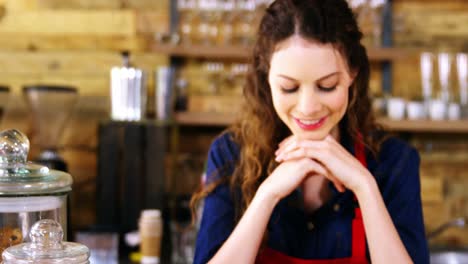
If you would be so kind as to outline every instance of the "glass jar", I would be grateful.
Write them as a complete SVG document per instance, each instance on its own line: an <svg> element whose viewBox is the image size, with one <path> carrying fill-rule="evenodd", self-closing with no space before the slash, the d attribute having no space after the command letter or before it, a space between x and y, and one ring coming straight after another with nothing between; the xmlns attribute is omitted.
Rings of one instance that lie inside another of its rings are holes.
<svg viewBox="0 0 468 264"><path fill-rule="evenodd" d="M51 219L56 221L67 230L67 195L71 190L72 178L69 174L59 171L51 170L44 166L26 161L29 149L29 140L24 134L17 130L13 130L0 131L0 253L6 248L20 243L29 241L29 231L32 225L39 220L44 219Z"/></svg>
<svg viewBox="0 0 468 264"><path fill-rule="evenodd" d="M82 244L70 242L63 242L63 230L59 223L50 219L44 219L35 223L32 227L29 235L32 242L21 244L7 248L2 254L3 264L59 264L88 264L90 253L88 248Z"/></svg>

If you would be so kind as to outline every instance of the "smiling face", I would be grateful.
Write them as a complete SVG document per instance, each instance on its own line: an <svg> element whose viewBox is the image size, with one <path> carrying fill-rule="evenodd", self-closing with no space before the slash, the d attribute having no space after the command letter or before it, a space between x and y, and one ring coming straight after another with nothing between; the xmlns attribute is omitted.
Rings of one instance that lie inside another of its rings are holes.
<svg viewBox="0 0 468 264"><path fill-rule="evenodd" d="M297 36L292 36L277 45L276 50L272 55L269 74L268 78L275 110L279 117L289 128L294 135L302 139L319 140L324 139L328 134L338 137L338 124L345 114L348 104L348 92L353 79L349 70L341 54L330 44L321 44L309 41Z"/></svg>

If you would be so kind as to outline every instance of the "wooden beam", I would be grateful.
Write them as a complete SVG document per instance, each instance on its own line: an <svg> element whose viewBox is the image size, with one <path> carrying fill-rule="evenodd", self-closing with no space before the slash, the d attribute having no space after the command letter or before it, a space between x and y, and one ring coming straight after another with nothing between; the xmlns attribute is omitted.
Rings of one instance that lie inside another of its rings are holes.
<svg viewBox="0 0 468 264"><path fill-rule="evenodd" d="M169 33L169 25L170 19L168 10L136 10L136 25L138 33L149 34L154 36L155 33Z"/></svg>
<svg viewBox="0 0 468 264"><path fill-rule="evenodd" d="M468 21L468 2L454 0L448 1L432 0L428 1L418 0L398 0L393 3L393 9L395 25L394 39L396 45L416 46L425 47L436 47L446 43L455 49L463 48L468 38L468 31L465 26Z"/></svg>
<svg viewBox="0 0 468 264"><path fill-rule="evenodd" d="M3 2L3 4L7 10L11 11L22 10L22 11L27 10L33 10L37 9L37 0L0 0L0 4L1 6Z"/></svg>
<svg viewBox="0 0 468 264"><path fill-rule="evenodd" d="M466 0L452 0L448 1L434 0L393 0L392 6L394 11L399 12L404 11L414 13L412 12L431 11L437 11L444 10L455 11L468 10L468 4Z"/></svg>
<svg viewBox="0 0 468 264"><path fill-rule="evenodd" d="M120 54L116 52L101 52L89 51L85 52L73 51L61 51L55 52L51 51L37 52L31 52L18 51L14 52L0 52L0 75L7 75L27 76L32 75L45 75L49 74L52 76L66 75L77 76L84 76L90 78L97 76L108 77L110 69L114 66L122 65L122 58ZM136 53L131 55L131 61L135 66L152 72L158 65L168 65L168 57L163 55L148 53Z"/></svg>
<svg viewBox="0 0 468 264"><path fill-rule="evenodd" d="M117 0L102 0L98 1L94 0L65 0L67 1L59 0L37 0L39 8L48 9L117 9L121 8L121 1ZM154 2L159 2L158 0Z"/></svg>
<svg viewBox="0 0 468 264"><path fill-rule="evenodd" d="M69 36L78 34L108 36L131 36L136 35L136 21L135 12L130 10L90 10L86 11L66 10L60 10L12 11L7 9L5 15L0 21L0 34L9 33L20 33L50 35L62 35Z"/></svg>
<svg viewBox="0 0 468 264"><path fill-rule="evenodd" d="M0 50L53 51L61 51L65 50L74 51L78 50L91 51L145 51L149 45L149 38L142 36L104 36L83 34L71 36L53 35L29 34L24 33L2 33L0 36Z"/></svg>
<svg viewBox="0 0 468 264"><path fill-rule="evenodd" d="M468 36L468 29L466 26L468 23L468 11L446 11L444 12L435 12L415 13L408 15L405 19L406 27L412 32L424 35L437 36L464 37Z"/></svg>
<svg viewBox="0 0 468 264"><path fill-rule="evenodd" d="M96 77L74 76L68 76L64 75L58 76L47 74L40 75L38 74L26 76L13 76L0 74L1 84L9 86L12 94L21 95L23 86L28 85L35 85L39 84L48 85L64 85L76 87L80 95L95 96L109 96L110 92L110 80L105 76L100 78Z"/></svg>
<svg viewBox="0 0 468 264"><path fill-rule="evenodd" d="M98 0L100 1L92 0L37 0L39 8L56 9L110 9L128 8L145 9L168 10L169 0Z"/></svg>

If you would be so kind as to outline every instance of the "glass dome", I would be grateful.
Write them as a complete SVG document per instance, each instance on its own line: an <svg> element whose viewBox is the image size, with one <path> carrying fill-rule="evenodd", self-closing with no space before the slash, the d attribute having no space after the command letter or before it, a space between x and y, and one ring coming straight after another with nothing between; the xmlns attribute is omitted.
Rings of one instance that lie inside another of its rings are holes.
<svg viewBox="0 0 468 264"><path fill-rule="evenodd" d="M26 161L29 150L29 140L24 134L17 130L13 129L0 132L0 196L24 196L67 193L71 190L72 178L70 174L60 171L52 170L45 166Z"/></svg>
<svg viewBox="0 0 468 264"><path fill-rule="evenodd" d="M88 264L89 260L90 252L88 248L82 244L70 242L63 242L63 230L59 223L50 219L44 219L37 222L32 226L30 234L31 243L24 243L7 248L2 255L4 264L33 264L58 264L62 263L71 264Z"/></svg>

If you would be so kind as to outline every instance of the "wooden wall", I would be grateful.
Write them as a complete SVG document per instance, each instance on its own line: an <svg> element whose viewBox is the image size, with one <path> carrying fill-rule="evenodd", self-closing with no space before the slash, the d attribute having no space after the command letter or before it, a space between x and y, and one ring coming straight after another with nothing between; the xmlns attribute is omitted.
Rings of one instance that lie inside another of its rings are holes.
<svg viewBox="0 0 468 264"><path fill-rule="evenodd" d="M168 65L168 57L148 51L148 44L152 41L154 34L168 32L169 25L168 0L99 0L0 0L0 85L8 85L13 90L4 117L0 125L1 129L17 128L27 133L32 140L30 159L38 152L35 142L29 113L22 96L22 86L30 84L46 84L69 85L78 87L80 97L61 140L60 152L69 165L69 170L74 179L72 201L72 215L74 227L79 228L94 224L95 220L95 193L97 133L97 123L108 118L110 106L109 96L110 90L109 77L111 67L122 65L121 52L130 51L132 63L136 66L145 69L148 74L149 107L153 106L151 98L154 88L154 71L158 65Z"/></svg>
<svg viewBox="0 0 468 264"><path fill-rule="evenodd" d="M393 89L394 95L405 97L409 99L421 97L421 86L419 66L419 55L421 51L438 52L442 51L454 53L459 52L468 52L468 1L460 0L394 0L394 45L405 49L408 53L407 59L396 61L393 65ZM411 142L420 149L421 159L421 178L423 205L426 229L429 231L450 220L459 217L468 217L468 172L465 168L468 161L468 135L438 134L414 134ZM452 228L430 242L431 244L468 245L468 228ZM454 84L453 90L457 92L458 86Z"/></svg>
<svg viewBox="0 0 468 264"><path fill-rule="evenodd" d="M468 2L461 0L451 0L447 1L437 0L395 0L393 8L394 10L394 46L406 48L407 54L406 59L395 61L393 69L393 88L394 95L401 96L408 98L421 98L421 86L419 66L419 56L420 52L425 51L437 52L442 51L453 52L468 52L468 29L466 26L468 23Z"/></svg>

